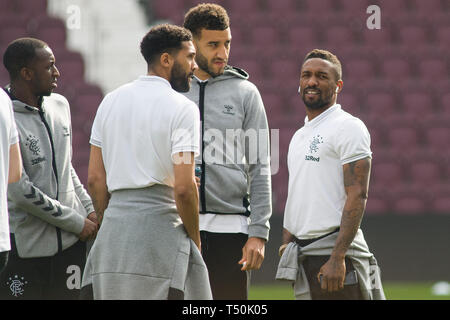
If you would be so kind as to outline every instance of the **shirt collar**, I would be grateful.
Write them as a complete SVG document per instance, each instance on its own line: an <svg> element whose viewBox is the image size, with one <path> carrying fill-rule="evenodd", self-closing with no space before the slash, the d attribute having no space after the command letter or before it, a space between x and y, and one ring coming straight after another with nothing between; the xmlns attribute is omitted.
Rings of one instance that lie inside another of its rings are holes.
<svg viewBox="0 0 450 320"><path fill-rule="evenodd" d="M341 109L341 108L340 104L336 104L336 103L324 111L320 114L310 121L309 121L307 116L305 116L305 126L311 126L319 122L323 119L327 117L328 115L332 113L336 110Z"/></svg>
<svg viewBox="0 0 450 320"><path fill-rule="evenodd" d="M148 75L141 75L140 77L139 75L138 81L156 81L164 83L170 87L171 87L171 85L169 81L164 78L158 76Z"/></svg>

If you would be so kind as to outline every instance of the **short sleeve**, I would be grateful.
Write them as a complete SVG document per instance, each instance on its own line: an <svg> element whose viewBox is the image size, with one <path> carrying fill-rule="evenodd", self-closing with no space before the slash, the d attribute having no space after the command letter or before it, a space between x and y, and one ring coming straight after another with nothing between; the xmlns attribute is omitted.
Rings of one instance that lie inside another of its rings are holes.
<svg viewBox="0 0 450 320"><path fill-rule="evenodd" d="M15 121L14 116L12 105L12 103L8 98L8 106L10 115L11 127L9 143L10 145L11 146L19 142L19 136Z"/></svg>
<svg viewBox="0 0 450 320"><path fill-rule="evenodd" d="M194 152L195 157L199 155L200 133L200 116L198 108L193 102L189 101L180 110L175 119L171 136L171 155L181 152Z"/></svg>
<svg viewBox="0 0 450 320"><path fill-rule="evenodd" d="M95 117L94 120L91 131L90 144L101 148L103 139L102 138L102 134L103 112L104 106L106 103L106 96L100 104Z"/></svg>
<svg viewBox="0 0 450 320"><path fill-rule="evenodd" d="M339 133L336 137L337 141L337 146L336 150L341 161L342 165L371 156L372 154L370 147L371 142L370 135L364 123L359 118L352 118L344 122Z"/></svg>

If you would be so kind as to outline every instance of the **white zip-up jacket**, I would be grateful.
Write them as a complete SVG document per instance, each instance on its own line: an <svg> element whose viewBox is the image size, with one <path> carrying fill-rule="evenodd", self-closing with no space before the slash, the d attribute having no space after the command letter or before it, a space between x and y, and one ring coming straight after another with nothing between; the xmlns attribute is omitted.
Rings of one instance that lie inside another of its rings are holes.
<svg viewBox="0 0 450 320"><path fill-rule="evenodd" d="M15 242L19 256L23 258L51 256L69 247L79 240L78 236L84 227L84 221L88 214L94 211L91 199L81 183L71 163L72 155L72 133L69 102L61 95L54 93L42 99L41 110L27 105L10 95L13 102L14 113L20 140L20 148L23 160L23 175L19 181L8 186L8 202L10 221L10 232L14 234Z"/></svg>

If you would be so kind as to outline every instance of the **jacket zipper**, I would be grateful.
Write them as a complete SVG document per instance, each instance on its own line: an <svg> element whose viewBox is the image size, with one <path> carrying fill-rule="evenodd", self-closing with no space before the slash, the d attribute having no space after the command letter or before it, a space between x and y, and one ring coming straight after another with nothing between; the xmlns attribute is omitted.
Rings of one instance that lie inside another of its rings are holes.
<svg viewBox="0 0 450 320"><path fill-rule="evenodd" d="M204 147L205 147L203 138L204 134L204 102L205 88L208 82L199 82L200 90L199 95L199 106L201 125L201 137L202 141L201 150L202 159L201 166L202 172L201 170L200 185L200 198L201 208L200 213L206 213L206 209L205 186L205 167L206 167L204 159Z"/></svg>
<svg viewBox="0 0 450 320"><path fill-rule="evenodd" d="M41 119L45 126L48 134L51 146L52 152L52 165L53 171L55 175L56 181L57 190L56 191L56 200L58 200L59 190L59 186L57 170L56 162L54 145L52 136L50 128L46 120L45 121L44 113L42 110L38 110ZM58 248L58 253L62 251L62 244L61 229L58 227L56 227L57 238Z"/></svg>

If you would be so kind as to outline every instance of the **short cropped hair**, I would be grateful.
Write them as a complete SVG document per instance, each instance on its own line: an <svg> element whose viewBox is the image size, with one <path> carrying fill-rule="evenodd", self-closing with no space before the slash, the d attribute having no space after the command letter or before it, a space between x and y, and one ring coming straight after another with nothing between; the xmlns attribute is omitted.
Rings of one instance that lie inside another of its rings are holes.
<svg viewBox="0 0 450 320"><path fill-rule="evenodd" d="M190 9L186 14L184 20L184 27L191 31L194 36L198 38L200 35L202 29L211 30L217 30L222 31L227 29L230 25L229 17L226 10L221 6L217 4L207 3L202 3Z"/></svg>
<svg viewBox="0 0 450 320"><path fill-rule="evenodd" d="M140 51L148 65L152 65L163 53L176 54L182 47L182 42L187 41L192 41L192 35L190 31L182 27L169 24L162 24L151 28L149 32L144 36L140 44Z"/></svg>
<svg viewBox="0 0 450 320"><path fill-rule="evenodd" d="M36 49L44 48L48 47L48 44L41 40L27 37L28 38L19 38L11 42L8 46L3 56L3 63L9 74L11 81L15 79L20 75L20 70L24 67L29 67L33 60L36 56Z"/></svg>
<svg viewBox="0 0 450 320"><path fill-rule="evenodd" d="M307 54L303 62L304 63L309 59L315 58L319 58L328 61L334 65L336 70L336 75L337 79L335 80L341 80L342 78L342 67L340 62L336 55L326 50L318 49L314 49Z"/></svg>

